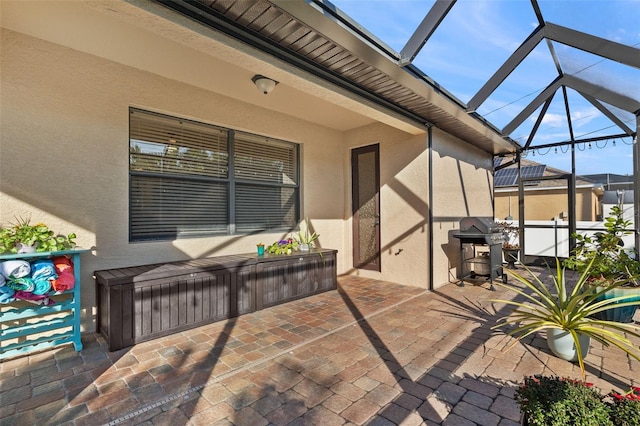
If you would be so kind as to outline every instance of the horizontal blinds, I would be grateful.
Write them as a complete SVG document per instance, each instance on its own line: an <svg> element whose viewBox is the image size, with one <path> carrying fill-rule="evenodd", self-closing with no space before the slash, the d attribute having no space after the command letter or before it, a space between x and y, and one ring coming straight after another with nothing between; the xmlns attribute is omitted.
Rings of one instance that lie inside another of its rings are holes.
<svg viewBox="0 0 640 426"><path fill-rule="evenodd" d="M137 241L228 234L230 228L240 233L268 230L289 230L295 228L299 214L299 156L297 144L242 132L234 132L233 144L229 143L231 131L211 125L130 108L130 241ZM233 158L234 174L228 174ZM232 194L229 188L235 188Z"/></svg>
<svg viewBox="0 0 640 426"><path fill-rule="evenodd" d="M132 109L130 119L130 170L139 171L180 175L195 175L226 179L228 175L228 131L214 126L160 115L148 112Z"/></svg>
<svg viewBox="0 0 640 426"><path fill-rule="evenodd" d="M223 234L227 232L227 226L228 220L227 209L228 192L226 183L179 179L168 177L153 177L132 175L131 179L130 210L131 215L130 224L131 240L165 239L181 237Z"/></svg>
<svg viewBox="0 0 640 426"><path fill-rule="evenodd" d="M297 145L292 143L270 139L260 136L239 132L235 133L235 151L234 155L235 169L235 178L240 181L253 181L284 185L298 185L297 156Z"/></svg>
<svg viewBox="0 0 640 426"><path fill-rule="evenodd" d="M275 229L293 229L297 222L298 189L290 187L272 187L242 184L236 184L236 227L238 231L245 232Z"/></svg>

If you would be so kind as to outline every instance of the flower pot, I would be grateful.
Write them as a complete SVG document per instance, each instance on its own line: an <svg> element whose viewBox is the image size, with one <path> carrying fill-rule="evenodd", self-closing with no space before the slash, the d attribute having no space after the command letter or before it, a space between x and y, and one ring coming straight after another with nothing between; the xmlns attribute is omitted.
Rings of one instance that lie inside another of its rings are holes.
<svg viewBox="0 0 640 426"><path fill-rule="evenodd" d="M512 269L516 269L515 263L518 261L519 253L519 248L503 248L503 254L504 258L507 263L507 268Z"/></svg>
<svg viewBox="0 0 640 426"><path fill-rule="evenodd" d="M633 306L616 307L600 312L594 314L593 316L598 319L623 323L631 323L638 307L637 305ZM615 297L628 296L628 299L624 301L637 301L640 305L640 287L617 287L612 289L611 289L599 296L597 300L603 300L610 299ZM594 291L598 292L602 291L605 287L596 286Z"/></svg>
<svg viewBox="0 0 640 426"><path fill-rule="evenodd" d="M578 353L575 346L572 335L568 331L560 329L547 329L547 342L550 349L558 358L573 362L578 360ZM587 356L590 344L590 336L578 334L579 341L581 348L582 357L583 359Z"/></svg>
<svg viewBox="0 0 640 426"><path fill-rule="evenodd" d="M302 251L308 251L310 250L309 245L310 244L301 244L303 243L299 244L299 250Z"/></svg>
<svg viewBox="0 0 640 426"><path fill-rule="evenodd" d="M30 253L34 253L36 250L36 245L26 245L22 243L17 243L16 246L18 249L18 254Z"/></svg>

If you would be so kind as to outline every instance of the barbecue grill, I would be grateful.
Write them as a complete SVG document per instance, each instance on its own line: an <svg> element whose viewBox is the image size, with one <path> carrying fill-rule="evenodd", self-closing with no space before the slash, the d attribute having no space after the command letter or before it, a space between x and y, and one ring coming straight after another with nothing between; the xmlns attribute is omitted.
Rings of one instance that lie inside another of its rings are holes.
<svg viewBox="0 0 640 426"><path fill-rule="evenodd" d="M457 273L457 278L463 282L465 278L475 278L478 276L488 277L491 283L491 287L493 290L493 279L500 277L506 282L506 274L503 273L502 262L502 244L504 240L503 234L500 228L491 218L483 217L465 217L460 222L460 231L452 235L459 239L461 244L460 263Z"/></svg>

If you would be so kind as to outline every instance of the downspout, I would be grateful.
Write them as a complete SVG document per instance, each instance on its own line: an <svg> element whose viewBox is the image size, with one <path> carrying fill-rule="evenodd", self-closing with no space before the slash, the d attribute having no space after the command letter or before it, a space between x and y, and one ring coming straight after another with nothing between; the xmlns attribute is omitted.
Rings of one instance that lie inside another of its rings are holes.
<svg viewBox="0 0 640 426"><path fill-rule="evenodd" d="M428 125L427 129L428 165L428 217L429 243L428 247L429 253L428 257L429 261L428 272L429 280L429 284L428 286L429 290L434 290L434 275L433 268L434 262L433 219L433 144L432 125Z"/></svg>
<svg viewBox="0 0 640 426"><path fill-rule="evenodd" d="M634 136L632 147L633 147L633 180L634 202L634 222L635 244L636 253L640 252L640 206L640 147L638 143L638 134L640 134L640 111L636 111L636 133Z"/></svg>

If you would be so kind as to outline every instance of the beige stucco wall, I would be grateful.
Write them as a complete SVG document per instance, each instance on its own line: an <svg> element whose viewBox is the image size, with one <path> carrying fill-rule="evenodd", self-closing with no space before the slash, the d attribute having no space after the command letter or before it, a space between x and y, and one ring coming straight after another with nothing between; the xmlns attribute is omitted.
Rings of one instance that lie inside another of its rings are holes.
<svg viewBox="0 0 640 426"><path fill-rule="evenodd" d="M376 144L380 145L381 260L381 272L353 269L352 257L345 259L350 273L425 288L437 288L449 282L451 276L455 277L456 269L459 257L459 241L451 236L452 230L458 229L460 219L465 216L493 216L492 196L491 156L437 129L433 129L433 236L429 230L429 164L428 135L410 136L379 124L369 126L347 133L346 144L345 165L349 166L350 150L356 147ZM348 251L351 256L351 239L350 201L345 199L345 236L345 241L349 243ZM350 198L351 178L349 174L345 183L345 194ZM430 238L433 238L433 264L430 264Z"/></svg>
<svg viewBox="0 0 640 426"><path fill-rule="evenodd" d="M429 181L428 133L364 104L348 109L338 106L355 100L336 94L337 105L329 103L325 86L314 87L323 94L317 98L300 76L284 75L276 93L263 98L248 83L253 72L226 61L199 58L170 44L171 53L190 63L153 73L154 67L164 67L163 63L125 65L113 47L97 56L90 53L91 43L70 48L4 28L0 35L0 94L0 223L6 225L18 217L30 217L35 222L45 222L58 233L76 232L78 245L91 251L82 257L82 287L83 331L93 331L96 308L92 271L100 269L253 251L257 242L271 243L283 236L278 234L189 239L162 242L128 243L128 108L132 106L301 143L301 174L302 216L310 219L322 247L338 249L338 271L426 288L441 285L447 282L453 249L449 230L457 228L460 217L471 215L492 215L489 168L491 164L490 156L438 130L433 130L434 264L430 266ZM351 148L380 143L382 272L355 270L352 266L350 152ZM166 41L136 33L131 42L147 41L157 60ZM208 87L201 71L194 76L184 70L206 63L206 74L217 83ZM301 104L313 112L303 115ZM22 19L14 18L11 25L18 26ZM40 8L32 8L25 16L30 16ZM341 130L350 123L355 130ZM29 31L41 28L33 22ZM83 19L74 22L76 31ZM61 32L52 30L47 37Z"/></svg>
<svg viewBox="0 0 640 426"><path fill-rule="evenodd" d="M568 212L568 196L565 188L560 189L553 189L525 190L525 220L550 220L560 217L563 212ZM591 187L576 188L576 220L581 221L594 221L599 213L599 198ZM519 217L518 200L518 190L508 191L501 190L496 192L495 197L495 207L496 217L500 219L506 218L509 214L509 202L511 205L511 215L516 221Z"/></svg>
<svg viewBox="0 0 640 426"><path fill-rule="evenodd" d="M159 242L128 243L128 107L134 106L297 142L302 145L303 215L309 217L323 247L343 249L344 180L343 153L343 134L330 129L129 67L11 31L2 30L0 65L2 70L0 110L1 124L0 173L0 222L5 225L18 217L30 217L35 222L44 222L60 233L77 232L79 245L92 251L82 257L82 304L85 330L92 330L95 311L95 299L92 272L99 269L233 253L252 252L257 242L270 243L282 236L276 234L189 239ZM342 273L345 263L340 257L338 264Z"/></svg>
<svg viewBox="0 0 640 426"><path fill-rule="evenodd" d="M468 216L493 216L492 190L493 180L490 171L492 167L492 156L468 145L457 139L434 128L433 135L433 242L434 252L433 275L434 289L455 279L460 257L460 241L451 235L459 228L460 218Z"/></svg>
<svg viewBox="0 0 640 426"><path fill-rule="evenodd" d="M427 134L412 136L381 124L375 124L347 132L345 140L344 163L345 169L350 171L345 175L344 187L345 191L344 232L347 243L345 265L348 272L360 276L385 280L425 288L429 287L428 278L429 257L428 250L428 165ZM381 272L353 268L351 205L351 182L350 161L352 148L379 144L380 156L380 222L381 244Z"/></svg>

